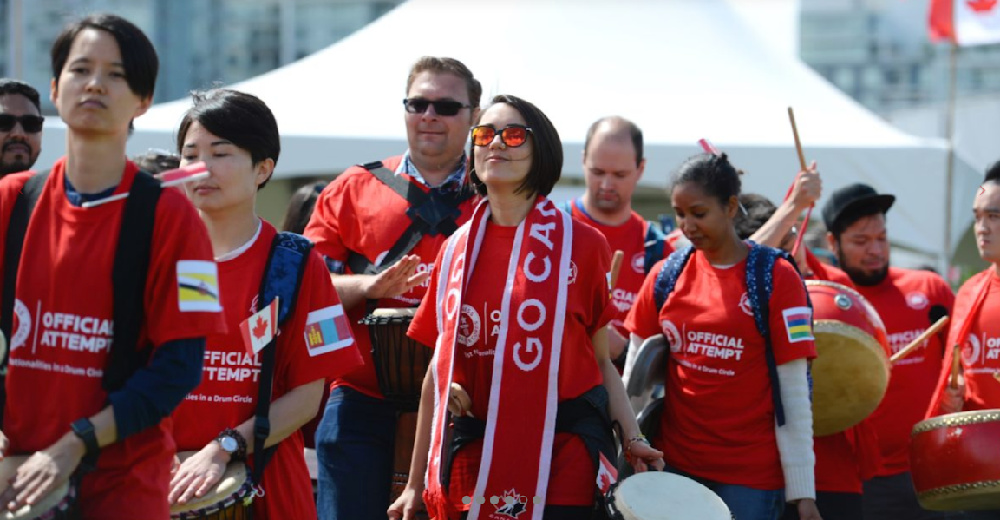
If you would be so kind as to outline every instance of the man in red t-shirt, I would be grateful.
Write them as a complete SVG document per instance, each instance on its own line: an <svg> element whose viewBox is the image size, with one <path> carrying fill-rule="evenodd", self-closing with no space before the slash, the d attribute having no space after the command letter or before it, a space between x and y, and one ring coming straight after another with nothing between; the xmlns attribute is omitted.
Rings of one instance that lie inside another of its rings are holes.
<svg viewBox="0 0 1000 520"><path fill-rule="evenodd" d="M636 186L644 171L643 134L636 124L619 116L601 118L590 126L586 136L583 158L586 190L583 196L569 202L572 218L594 227L604 235L613 251L623 251L624 257L617 281L611 292L612 304L615 308L608 332L610 354L620 368L623 362L629 334L624 328L624 320L652 263L668 256L673 250L664 240L657 226L645 220L631 208L631 198ZM659 250L663 252L646 265L647 248Z"/></svg>
<svg viewBox="0 0 1000 520"><path fill-rule="evenodd" d="M417 307L427 289L427 280L439 249L454 229L470 218L474 200L464 197L467 190L465 144L478 113L482 87L465 65L451 58L423 57L414 64L409 74L404 105L409 149L405 154L381 161L381 168L388 170L390 180L439 201L436 214L447 214L446 222L425 230L410 251L394 265L389 255L414 220L422 215L399 193L372 173L378 166L350 168L333 181L321 194L304 234L315 242L317 251L325 257L339 295L353 325L370 309L366 302L376 301L378 307ZM316 435L318 467L318 509L321 520L384 520L390 501L389 492L393 469L394 440L397 409L384 399L377 382L368 327L354 325L353 334L366 364L335 380Z"/></svg>
<svg viewBox="0 0 1000 520"><path fill-rule="evenodd" d="M935 314L951 312L954 296L949 286L940 276L929 272L890 267L885 215L895 200L894 195L880 194L865 184L853 184L835 191L822 210L829 248L837 255L840 267L848 274L857 289L878 311L886 327L891 348L895 352L902 348L930 326ZM909 443L912 426L923 419L942 365L945 337L943 333L931 337L924 345L905 358L894 363L887 392L880 405L869 419L878 436L882 466L877 475L864 484L863 506L865 520L941 518L941 514L923 510L917 503L909 471Z"/></svg>
<svg viewBox="0 0 1000 520"><path fill-rule="evenodd" d="M199 381L206 336L223 332L217 270L205 226L189 202L178 190L162 189L155 210L147 274L142 292L142 323L131 323L139 333L136 345L119 344L122 323L116 322L111 279L125 202L115 201L89 207L83 205L117 194L127 194L138 177L138 168L125 157L130 121L144 113L152 101L157 69L156 53L146 36L130 22L112 15L93 15L71 24L58 36L52 48L53 74L51 99L67 127L67 156L55 162L41 192L25 232L13 306L3 431L9 440L4 455L31 455L0 495L1 506L15 509L37 500L76 473L80 480L77 499L84 519L169 519L167 494L174 448L169 413ZM151 346L150 360L130 373L119 388L102 382L112 348L136 348ZM6 243L14 202L31 173L9 175L0 180L0 243Z"/></svg>

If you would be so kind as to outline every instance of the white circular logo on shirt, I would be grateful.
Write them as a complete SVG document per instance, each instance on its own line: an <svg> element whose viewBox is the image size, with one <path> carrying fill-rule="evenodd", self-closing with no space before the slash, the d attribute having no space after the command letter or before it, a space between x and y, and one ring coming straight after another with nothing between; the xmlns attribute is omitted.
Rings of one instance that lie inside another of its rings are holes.
<svg viewBox="0 0 1000 520"><path fill-rule="evenodd" d="M16 317L17 327L12 336L10 343L10 351L12 352L19 347L23 346L28 337L31 327L31 316L29 311L25 304L20 299L15 299L13 312Z"/></svg>
<svg viewBox="0 0 1000 520"><path fill-rule="evenodd" d="M754 315L752 306L748 296L748 293L744 292L741 296L739 306L742 311L747 315L753 317Z"/></svg>
<svg viewBox="0 0 1000 520"><path fill-rule="evenodd" d="M962 358L963 364L967 367L974 365L979 358L982 352L982 346L978 337L974 334L969 334L969 340L967 345L962 350Z"/></svg>
<svg viewBox="0 0 1000 520"><path fill-rule="evenodd" d="M481 320L475 308L467 304L463 304L458 330L457 342L469 348L479 340L481 329Z"/></svg>
<svg viewBox="0 0 1000 520"><path fill-rule="evenodd" d="M682 343L682 337L676 326L669 320L663 320L661 323L661 327L663 331L665 339L669 345L671 352L677 353L681 351L683 346Z"/></svg>
<svg viewBox="0 0 1000 520"><path fill-rule="evenodd" d="M571 260L569 268L569 273L568 284L572 284L576 281L578 273L578 268L574 261Z"/></svg>
<svg viewBox="0 0 1000 520"><path fill-rule="evenodd" d="M927 307L929 303L927 296L922 292L912 292L906 295L906 302L909 307L915 310L921 310Z"/></svg>
<svg viewBox="0 0 1000 520"><path fill-rule="evenodd" d="M645 256L644 252L640 252L635 254L632 258L631 263L632 268L636 273L643 274L645 265Z"/></svg>

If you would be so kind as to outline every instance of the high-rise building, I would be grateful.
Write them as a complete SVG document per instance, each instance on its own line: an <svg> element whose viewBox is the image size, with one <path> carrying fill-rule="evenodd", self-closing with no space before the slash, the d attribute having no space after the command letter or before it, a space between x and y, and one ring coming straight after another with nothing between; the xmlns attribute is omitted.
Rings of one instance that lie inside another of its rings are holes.
<svg viewBox="0 0 1000 520"><path fill-rule="evenodd" d="M88 13L111 12L127 18L145 31L157 48L161 63L155 101L165 101L184 97L190 90L241 81L289 63L330 45L359 29L393 8L404 0L0 0L0 26L5 37L0 38L0 75L18 77L45 91L51 77L49 50L54 39L66 22Z"/></svg>

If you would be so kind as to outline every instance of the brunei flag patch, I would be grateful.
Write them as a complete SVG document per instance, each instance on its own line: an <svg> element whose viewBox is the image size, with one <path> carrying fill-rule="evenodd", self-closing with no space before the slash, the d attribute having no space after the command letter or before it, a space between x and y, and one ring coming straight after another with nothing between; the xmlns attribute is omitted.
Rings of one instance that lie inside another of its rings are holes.
<svg viewBox="0 0 1000 520"><path fill-rule="evenodd" d="M180 312L221 312L219 285L217 267L216 263L212 261L192 260L179 260L177 265L178 302Z"/></svg>
<svg viewBox="0 0 1000 520"><path fill-rule="evenodd" d="M789 342L792 343L803 341L812 341L814 338L812 328L812 310L808 307L795 307L786 309L782 312Z"/></svg>

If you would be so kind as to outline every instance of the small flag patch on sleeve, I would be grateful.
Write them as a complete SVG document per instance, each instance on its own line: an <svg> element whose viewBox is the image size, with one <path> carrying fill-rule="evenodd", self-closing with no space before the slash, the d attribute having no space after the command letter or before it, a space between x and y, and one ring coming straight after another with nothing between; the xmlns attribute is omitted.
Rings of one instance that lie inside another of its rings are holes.
<svg viewBox="0 0 1000 520"><path fill-rule="evenodd" d="M805 341L810 341L814 339L812 328L812 310L808 307L793 307L782 311L784 322L790 343Z"/></svg>
<svg viewBox="0 0 1000 520"><path fill-rule="evenodd" d="M179 311L184 312L221 312L218 276L216 263L212 261L194 260L179 260L177 264L177 278Z"/></svg>
<svg viewBox="0 0 1000 520"><path fill-rule="evenodd" d="M311 357L331 352L351 345L354 341L347 318L344 313L342 305L338 304L311 312L307 316L304 334L305 343Z"/></svg>

